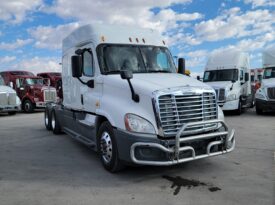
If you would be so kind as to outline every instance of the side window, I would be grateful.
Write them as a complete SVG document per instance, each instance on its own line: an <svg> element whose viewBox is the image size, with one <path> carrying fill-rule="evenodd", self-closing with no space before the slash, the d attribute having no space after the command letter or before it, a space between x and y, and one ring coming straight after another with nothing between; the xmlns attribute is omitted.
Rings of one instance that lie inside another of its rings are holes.
<svg viewBox="0 0 275 205"><path fill-rule="evenodd" d="M244 71L242 69L240 72L240 81L243 81L244 79Z"/></svg>
<svg viewBox="0 0 275 205"><path fill-rule="evenodd" d="M93 76L94 72L94 71L93 64L94 66L92 54L90 51L85 51L83 54L83 74L86 76Z"/></svg>

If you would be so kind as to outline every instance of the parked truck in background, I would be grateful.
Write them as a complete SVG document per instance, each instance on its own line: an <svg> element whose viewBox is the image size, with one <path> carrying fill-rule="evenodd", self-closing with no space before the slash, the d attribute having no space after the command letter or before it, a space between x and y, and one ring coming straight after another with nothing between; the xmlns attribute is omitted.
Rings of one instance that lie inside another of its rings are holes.
<svg viewBox="0 0 275 205"><path fill-rule="evenodd" d="M257 91L255 96L256 100L256 110L257 114L262 114L264 110L265 111L275 111L275 48L271 48L264 51L263 50L262 56L263 70L264 68L262 83L261 81L261 86Z"/></svg>
<svg viewBox="0 0 275 205"><path fill-rule="evenodd" d="M64 132L80 142L89 146L99 153L102 164L108 170L112 172L118 171L126 164L151 165L171 165L223 154L230 152L234 149L235 143L234 130L230 131L224 121L223 112L217 105L215 91L210 87L196 80L178 73L169 50L163 38L152 30L143 30L135 28L107 25L87 25L77 29L63 40L62 78L63 94L63 103L48 103L45 112L45 127L57 134ZM183 72L183 59L179 59L179 71Z"/></svg>
<svg viewBox="0 0 275 205"><path fill-rule="evenodd" d="M45 84L43 78L35 76L34 74L26 71L4 71L0 73L0 74L3 78L5 82L5 84L10 86L14 89L16 90L17 94L21 100L22 104L22 110L29 113L34 111L34 109L39 108L44 108L47 102L52 102L56 101L56 89Z"/></svg>
<svg viewBox="0 0 275 205"><path fill-rule="evenodd" d="M49 81L49 85L55 88L56 88L58 100L62 100L63 96L62 95L62 90L61 88L62 84L62 80L61 73L59 72L46 72L42 73L38 73L37 76L42 77L44 79L48 79Z"/></svg>
<svg viewBox="0 0 275 205"><path fill-rule="evenodd" d="M21 102L15 91L11 87L7 86L6 85L3 78L2 78L0 74L0 113L7 113L10 115L14 115L19 111L21 106Z"/></svg>
<svg viewBox="0 0 275 205"><path fill-rule="evenodd" d="M212 55L208 60L205 69L203 81L207 84L211 86L215 89L219 106L225 111L235 111L239 114L241 114L244 108L253 106L253 98L251 93L250 72L249 54L236 50L231 50L229 51Z"/></svg>

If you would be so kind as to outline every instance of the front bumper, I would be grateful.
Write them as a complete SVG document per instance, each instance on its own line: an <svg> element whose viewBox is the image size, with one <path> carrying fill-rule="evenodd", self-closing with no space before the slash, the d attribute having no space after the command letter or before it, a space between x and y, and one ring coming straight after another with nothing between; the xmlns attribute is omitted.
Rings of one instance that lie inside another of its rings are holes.
<svg viewBox="0 0 275 205"><path fill-rule="evenodd" d="M0 113L3 112L1 113L11 112L15 112L20 111L20 106L0 106Z"/></svg>
<svg viewBox="0 0 275 205"><path fill-rule="evenodd" d="M46 103L48 102L39 101L37 102L35 102L36 107L39 108L45 108L46 107Z"/></svg>
<svg viewBox="0 0 275 205"><path fill-rule="evenodd" d="M223 111L235 110L238 109L239 104L239 100L234 100L230 101L226 101L222 104L220 105L219 101L218 103L221 107Z"/></svg>
<svg viewBox="0 0 275 205"><path fill-rule="evenodd" d="M219 155L231 152L235 148L235 144L234 129L229 134L228 128L224 122L220 120L212 120L203 122L189 123L185 124L178 132L174 140L161 140L157 138L153 138L152 136L137 136L137 139L135 136L128 134L127 140L124 132L123 142L119 139L118 142L119 156L122 160L132 162L136 164L145 165L150 165L163 166L172 165L195 160L213 156ZM216 131L203 134L188 136L183 136L187 128L192 126L208 124L211 123L216 123L222 126ZM130 153L130 157L126 156Z"/></svg>
<svg viewBox="0 0 275 205"><path fill-rule="evenodd" d="M268 110L275 111L275 101L267 101L259 99L256 98L256 107L260 108L262 110Z"/></svg>

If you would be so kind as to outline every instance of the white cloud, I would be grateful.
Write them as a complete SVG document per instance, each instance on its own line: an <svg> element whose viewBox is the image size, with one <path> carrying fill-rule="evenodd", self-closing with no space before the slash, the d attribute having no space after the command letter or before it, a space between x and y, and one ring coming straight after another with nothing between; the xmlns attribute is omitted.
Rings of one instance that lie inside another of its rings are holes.
<svg viewBox="0 0 275 205"><path fill-rule="evenodd" d="M60 25L55 27L51 26L38 26L37 28L31 29L29 31L30 35L35 39L35 47L40 48L56 49L60 49L61 47L62 42L63 38L67 36L72 30L76 29L79 25L79 23L69 23L71 24Z"/></svg>
<svg viewBox="0 0 275 205"><path fill-rule="evenodd" d="M254 35L258 35L262 33L269 32L273 26L275 22L275 14L267 10L261 10L249 11L245 13L241 13L239 8L236 7L229 10L225 11L223 15L217 17L206 21L202 21L195 25L195 30L197 37L202 40L211 41L216 41L231 38L237 38Z"/></svg>
<svg viewBox="0 0 275 205"><path fill-rule="evenodd" d="M25 19L27 12L35 10L38 6L42 4L42 0L11 0L5 1L7 0L2 0L4 1L0 1L0 20L7 21L13 23L20 23L25 20Z"/></svg>
<svg viewBox="0 0 275 205"><path fill-rule="evenodd" d="M5 57L0 57L0 64L4 64L9 63L16 60L16 57L14 56L3 56Z"/></svg>
<svg viewBox="0 0 275 205"><path fill-rule="evenodd" d="M275 1L273 0L245 0L243 1L247 4L252 4L252 6L253 8L267 6L275 6Z"/></svg>
<svg viewBox="0 0 275 205"><path fill-rule="evenodd" d="M24 59L10 66L9 65L9 70L27 70L36 74L36 73L43 72L52 72L50 71L57 72L61 72L61 65L58 63L61 61L55 58L41 57L33 57L35 58L28 59Z"/></svg>
<svg viewBox="0 0 275 205"><path fill-rule="evenodd" d="M17 39L16 41L11 43L1 42L0 45L0 49L7 50L13 50L24 46L29 44L34 40L30 39Z"/></svg>

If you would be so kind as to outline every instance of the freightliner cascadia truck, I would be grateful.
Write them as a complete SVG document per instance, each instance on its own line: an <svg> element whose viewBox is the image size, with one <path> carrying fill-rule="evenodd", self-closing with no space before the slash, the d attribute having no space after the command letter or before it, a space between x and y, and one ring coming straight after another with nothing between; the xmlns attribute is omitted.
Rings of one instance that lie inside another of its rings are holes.
<svg viewBox="0 0 275 205"><path fill-rule="evenodd" d="M256 100L256 110L257 114L262 114L264 110L265 111L275 111L275 48L269 48L271 49L267 49L262 53L263 69L264 69L262 83L261 81L261 86L257 91L255 96Z"/></svg>
<svg viewBox="0 0 275 205"><path fill-rule="evenodd" d="M3 79L0 74L0 113L7 113L10 115L14 115L19 111L21 106L21 102L15 91L16 90L14 90L8 86L5 85L4 79Z"/></svg>
<svg viewBox="0 0 275 205"><path fill-rule="evenodd" d="M244 108L253 107L253 96L251 92L250 71L249 54L236 50L229 50L229 51L212 55L209 58L205 68L204 76L203 81L214 88L216 92L217 96L217 101L220 107L225 111L234 111L238 114L241 114Z"/></svg>
<svg viewBox="0 0 275 205"><path fill-rule="evenodd" d="M45 108L46 103L49 102L55 102L57 99L56 89L47 85L43 79L43 78L35 76L33 73L26 71L4 71L0 73L4 79L5 83L10 86L16 90L17 94L21 100L22 104L22 110L28 113L29 113L33 112L35 108Z"/></svg>
<svg viewBox="0 0 275 205"><path fill-rule="evenodd" d="M44 119L46 128L56 134L64 132L76 140L98 151L103 165L108 171L115 172L119 170L125 165L131 164L142 165L172 165L213 156L229 153L235 148L234 130L230 130L224 121L223 111L218 107L215 91L211 87L196 80L178 73L169 50L162 37L152 30L143 30L135 28L108 25L86 25L75 30L67 37L63 41L62 78L63 99L62 103L50 103L46 106ZM179 71L183 71L184 65L184 59L179 59Z"/></svg>

